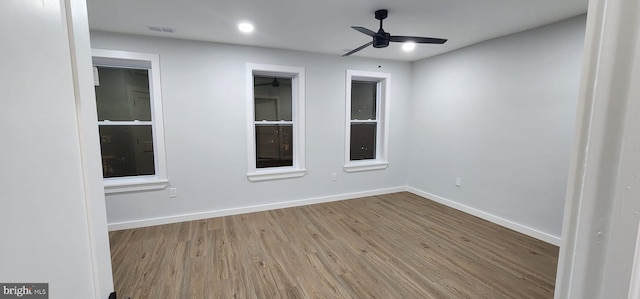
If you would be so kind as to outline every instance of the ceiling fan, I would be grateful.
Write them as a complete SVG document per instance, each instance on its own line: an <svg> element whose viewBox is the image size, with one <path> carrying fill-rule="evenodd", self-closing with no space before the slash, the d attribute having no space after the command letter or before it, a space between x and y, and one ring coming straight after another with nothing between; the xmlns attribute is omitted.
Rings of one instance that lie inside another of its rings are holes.
<svg viewBox="0 0 640 299"><path fill-rule="evenodd" d="M274 76L273 81L264 83L254 83L254 86L267 86L278 87L280 86L280 82L278 81L276 77L275 78Z"/></svg>
<svg viewBox="0 0 640 299"><path fill-rule="evenodd" d="M379 31L375 32L366 28L357 26L350 27L373 38L371 42L365 44L341 56L348 56L357 52L371 45L375 48L384 48L388 46L390 42L408 42L432 44L444 44L448 39L423 37L407 36L393 36L383 30L383 20L387 18L388 14L388 10L383 9L375 11L375 18L381 21Z"/></svg>
<svg viewBox="0 0 640 299"><path fill-rule="evenodd" d="M272 77L260 76L256 76L254 79L254 87L264 86L268 86L272 87L277 88L281 86L291 86L291 78L283 77Z"/></svg>

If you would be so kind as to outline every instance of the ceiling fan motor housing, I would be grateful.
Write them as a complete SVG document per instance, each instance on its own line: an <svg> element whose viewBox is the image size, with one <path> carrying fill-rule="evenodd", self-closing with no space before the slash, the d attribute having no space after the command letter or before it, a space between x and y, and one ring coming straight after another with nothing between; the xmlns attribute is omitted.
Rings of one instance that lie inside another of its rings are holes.
<svg viewBox="0 0 640 299"><path fill-rule="evenodd" d="M389 33L384 32L382 33L378 33L374 35L373 40L373 47L376 48L384 48L388 46L389 45L389 41L390 35Z"/></svg>

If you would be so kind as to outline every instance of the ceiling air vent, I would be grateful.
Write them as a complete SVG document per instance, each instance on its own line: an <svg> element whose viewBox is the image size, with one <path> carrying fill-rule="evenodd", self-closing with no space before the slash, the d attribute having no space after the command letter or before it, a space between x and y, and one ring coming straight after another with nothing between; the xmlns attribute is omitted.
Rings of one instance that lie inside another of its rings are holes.
<svg viewBox="0 0 640 299"><path fill-rule="evenodd" d="M169 27L150 26L149 26L148 25L149 30L156 32L174 33L174 29Z"/></svg>

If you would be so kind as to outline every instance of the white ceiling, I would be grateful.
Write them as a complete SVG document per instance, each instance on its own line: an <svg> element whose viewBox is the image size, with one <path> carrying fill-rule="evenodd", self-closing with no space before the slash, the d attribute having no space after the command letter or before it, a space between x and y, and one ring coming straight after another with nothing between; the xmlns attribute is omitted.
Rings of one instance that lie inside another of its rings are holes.
<svg viewBox="0 0 640 299"><path fill-rule="evenodd" d="M389 9L389 16L384 22L384 30L394 35L406 35L448 38L448 42L443 45L419 44L413 52L408 53L401 50L401 44L395 43L384 49L367 48L353 55L357 56L410 61L414 61L460 48L486 40L522 31L585 13L587 9L588 0L399 0L392 1L374 0L326 0L322 1L302 0L87 0L90 28L96 30L246 45L340 55L371 41L371 38L350 28L350 26L363 26L376 32L380 23L373 17L376 9ZM250 21L257 29L249 35L240 33L236 27L240 21ZM175 29L174 33L152 32L148 26L169 27Z"/></svg>

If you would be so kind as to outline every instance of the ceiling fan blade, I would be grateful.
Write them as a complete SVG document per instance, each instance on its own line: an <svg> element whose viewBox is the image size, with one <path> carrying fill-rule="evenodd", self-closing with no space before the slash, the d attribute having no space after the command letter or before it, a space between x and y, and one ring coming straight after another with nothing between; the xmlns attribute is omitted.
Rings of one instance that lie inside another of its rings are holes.
<svg viewBox="0 0 640 299"><path fill-rule="evenodd" d="M407 36L390 36L389 40L392 42L413 42L417 43L438 44L444 44L447 40L448 39L434 38L421 37Z"/></svg>
<svg viewBox="0 0 640 299"><path fill-rule="evenodd" d="M372 37L377 33L373 31L363 27L355 26L350 27L360 32L370 36Z"/></svg>
<svg viewBox="0 0 640 299"><path fill-rule="evenodd" d="M347 53L341 56L343 57L348 56L357 52L367 47L372 45L373 43L373 41L370 42L365 44Z"/></svg>

